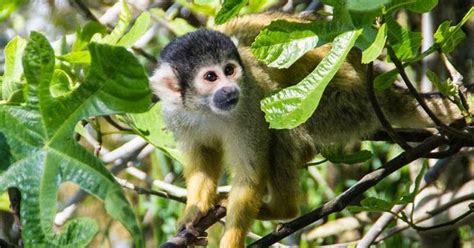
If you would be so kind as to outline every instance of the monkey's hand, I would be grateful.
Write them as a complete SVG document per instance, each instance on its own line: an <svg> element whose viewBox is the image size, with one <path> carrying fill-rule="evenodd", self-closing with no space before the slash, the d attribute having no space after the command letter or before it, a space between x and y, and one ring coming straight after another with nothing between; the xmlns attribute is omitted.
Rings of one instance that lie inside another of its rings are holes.
<svg viewBox="0 0 474 248"><path fill-rule="evenodd" d="M197 245L202 246L206 246L208 242L206 236L207 238L207 234L204 230L204 228L202 228L196 225L196 223L188 222L188 223L181 226L178 230L178 232L176 236L168 242L181 244L187 246L193 246Z"/></svg>
<svg viewBox="0 0 474 248"><path fill-rule="evenodd" d="M202 211L195 206L189 206L191 207L186 207L185 213L184 213L183 217L180 218L178 222L178 231L182 231L181 230L193 225L197 224L201 218L202 218L206 215L208 211Z"/></svg>
<svg viewBox="0 0 474 248"><path fill-rule="evenodd" d="M173 244L173 246L165 246L168 247L176 247L176 245L179 247L187 246L202 245L206 245L207 241L207 233L204 231L214 224L226 215L226 208L220 205L216 205L206 214L201 217L198 221L189 222L181 227L176 236L169 240L166 244Z"/></svg>
<svg viewBox="0 0 474 248"><path fill-rule="evenodd" d="M200 210L195 206L190 206L192 207L187 207L184 216L178 222L178 235L184 237L190 235L192 240L199 242L205 242L207 244L206 238L207 234L203 229L197 226L200 220L206 215L208 211L204 212ZM199 243L194 243L197 245Z"/></svg>

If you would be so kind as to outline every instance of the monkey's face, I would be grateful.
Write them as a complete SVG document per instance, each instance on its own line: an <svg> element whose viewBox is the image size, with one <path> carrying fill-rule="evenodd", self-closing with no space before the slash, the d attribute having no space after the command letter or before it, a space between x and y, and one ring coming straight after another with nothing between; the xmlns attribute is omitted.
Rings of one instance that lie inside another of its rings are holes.
<svg viewBox="0 0 474 248"><path fill-rule="evenodd" d="M151 79L152 87L157 96L161 99L163 105L170 106L186 111L222 114L229 114L238 106L241 90L239 85L243 80L243 67L236 47L228 37L218 31L200 30L177 39L164 48L161 54L159 67Z"/></svg>
<svg viewBox="0 0 474 248"><path fill-rule="evenodd" d="M205 66L197 70L196 75L192 81L194 82L193 89L194 93L190 96L188 95L185 100L192 101L194 105L206 108L207 105L211 111L217 113L225 113L233 109L239 102L240 91L239 82L242 75L242 69L237 61L229 60L221 64Z"/></svg>

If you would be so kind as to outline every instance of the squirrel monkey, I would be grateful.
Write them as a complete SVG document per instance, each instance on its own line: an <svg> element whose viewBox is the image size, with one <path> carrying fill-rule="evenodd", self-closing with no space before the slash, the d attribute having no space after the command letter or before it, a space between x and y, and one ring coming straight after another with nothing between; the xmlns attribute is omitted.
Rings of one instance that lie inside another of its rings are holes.
<svg viewBox="0 0 474 248"><path fill-rule="evenodd" d="M225 231L220 243L221 248L243 247L246 234L254 219L286 219L295 217L298 213L298 169L314 157L319 147L336 143L341 144L361 139L375 132L380 126L366 94L366 69L360 62L360 52L352 51L342 67L327 87L318 108L307 122L292 130L273 130L269 128L260 109L260 102L266 93L297 83L312 71L330 49L330 45L319 47L309 52L288 69L269 68L254 58L249 49L250 44L264 27L277 18L282 18L292 21L305 21L294 17L277 14L262 14L264 15L240 17L218 27L216 31L201 29L176 39L162 50L158 67L150 81L155 94L161 99L163 116L168 127L173 133L185 156L185 175L187 186L187 203L182 223L189 223L206 213L216 202L216 189L225 164L233 176L232 188L228 197ZM391 122L402 127L427 126L426 118L418 109L414 100L401 89L393 87L378 94L380 104ZM230 37L237 37L239 45L235 45ZM269 201L262 201L265 195L269 196Z"/></svg>

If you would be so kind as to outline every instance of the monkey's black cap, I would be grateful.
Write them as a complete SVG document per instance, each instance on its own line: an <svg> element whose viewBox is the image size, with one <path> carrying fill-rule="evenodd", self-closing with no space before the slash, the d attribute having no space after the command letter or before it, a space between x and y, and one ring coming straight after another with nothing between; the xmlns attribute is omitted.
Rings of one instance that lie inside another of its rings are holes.
<svg viewBox="0 0 474 248"><path fill-rule="evenodd" d="M161 51L160 58L160 62L164 62L170 64L177 73L182 88L187 88L188 84L197 70L203 66L213 65L222 63L226 60L233 59L242 64L237 48L230 38L224 34L217 31L202 29L187 34L172 41Z"/></svg>

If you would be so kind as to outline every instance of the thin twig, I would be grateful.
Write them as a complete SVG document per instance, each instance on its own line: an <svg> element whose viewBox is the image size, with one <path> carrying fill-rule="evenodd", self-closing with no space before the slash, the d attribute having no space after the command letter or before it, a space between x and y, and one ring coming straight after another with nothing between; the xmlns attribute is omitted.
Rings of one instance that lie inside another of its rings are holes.
<svg viewBox="0 0 474 248"><path fill-rule="evenodd" d="M81 11L86 18L93 21L99 22L99 20L97 18L90 10L82 1L83 0L72 0L74 1L69 1L73 4L71 5L76 5Z"/></svg>
<svg viewBox="0 0 474 248"><path fill-rule="evenodd" d="M440 51L440 56L443 62L451 77L453 83L459 87L458 91L459 99L461 102L462 106L468 113L469 116L469 105L467 101L466 97L463 92L465 89L463 82L464 77L463 76L452 64L444 53Z"/></svg>
<svg viewBox="0 0 474 248"><path fill-rule="evenodd" d="M307 163L305 166L306 167L308 167L318 165L325 163L329 161L328 159L323 159L323 160L312 162Z"/></svg>
<svg viewBox="0 0 474 248"><path fill-rule="evenodd" d="M357 242L357 248L365 248L370 246L376 239L389 223L394 219L394 215L392 213L384 212L377 220L369 230L359 242ZM397 214L401 211L407 206L405 205L395 205L390 211Z"/></svg>
<svg viewBox="0 0 474 248"><path fill-rule="evenodd" d="M124 179L116 177L115 176L116 181L123 187L128 189L133 190L138 194L153 195L169 199L183 203L187 202L185 197L178 197L163 191L157 191L149 189L144 188L133 184Z"/></svg>
<svg viewBox="0 0 474 248"><path fill-rule="evenodd" d="M420 227L415 224L418 224L424 221L431 219L445 211L456 205L469 200L474 200L474 195L472 194L468 194L463 196L455 198L452 200L432 210L431 210L424 215L418 218L413 222L415 227ZM378 237L375 241L374 244L378 243L391 237L394 235L411 227L413 227L406 223L402 223L383 234ZM439 226L436 228L440 228Z"/></svg>
<svg viewBox="0 0 474 248"><path fill-rule="evenodd" d="M406 143L406 141L401 138L394 130L390 123L385 116L380 106L374 91L373 86L373 62L368 64L367 75L366 91L377 118L382 126L383 130L387 132L387 133L393 141L399 145L405 150L413 149L412 147Z"/></svg>
<svg viewBox="0 0 474 248"><path fill-rule="evenodd" d="M133 131L132 129L128 128L122 126L114 120L113 120L111 116L104 116L104 119L110 124L117 129L121 131Z"/></svg>
<svg viewBox="0 0 474 248"><path fill-rule="evenodd" d="M442 132L452 135L464 140L473 140L474 136L471 134L463 132L448 126L445 124L433 113L424 100L417 91L411 82L406 73L403 65L396 55L392 47L387 45L387 49L389 56L394 63L398 70L407 87L410 92L415 98L423 109Z"/></svg>
<svg viewBox="0 0 474 248"><path fill-rule="evenodd" d="M451 77L453 83L457 85L462 85L462 82L464 78L460 72L453 66L445 54L441 52L440 55L440 57L449 73Z"/></svg>
<svg viewBox="0 0 474 248"><path fill-rule="evenodd" d="M427 231L436 229L444 227L453 225L464 219L473 213L474 213L474 207L472 208L471 208L467 211L461 215L454 219L440 224L428 227L424 227L418 226L415 227L415 230L420 231ZM473 204L472 202L471 205Z"/></svg>
<svg viewBox="0 0 474 248"><path fill-rule="evenodd" d="M432 130L426 129L419 129L399 128L395 128L394 130L397 134L399 136L404 140L410 142L422 142L435 134ZM387 132L383 131L379 131L367 138L366 140L377 141L393 141L390 137Z"/></svg>
<svg viewBox="0 0 474 248"><path fill-rule="evenodd" d="M407 204L402 205L396 205L391 209L391 213L383 213L364 236L361 240L357 242L357 248L363 248L368 247L373 244L385 228L395 217L392 213L397 214L406 208ZM421 192L438 179L442 172L449 164L453 157L440 160L426 172L420 185L417 194Z"/></svg>

